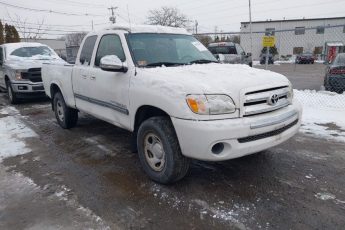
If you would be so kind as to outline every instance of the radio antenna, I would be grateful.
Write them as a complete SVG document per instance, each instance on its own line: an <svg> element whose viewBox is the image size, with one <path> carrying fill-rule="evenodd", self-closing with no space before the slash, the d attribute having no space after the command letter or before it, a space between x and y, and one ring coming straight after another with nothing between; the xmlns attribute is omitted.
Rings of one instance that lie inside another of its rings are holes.
<svg viewBox="0 0 345 230"><path fill-rule="evenodd" d="M128 19L130 28L130 32L132 30L131 23L130 14L129 10L129 6L127 3L127 9Z"/></svg>

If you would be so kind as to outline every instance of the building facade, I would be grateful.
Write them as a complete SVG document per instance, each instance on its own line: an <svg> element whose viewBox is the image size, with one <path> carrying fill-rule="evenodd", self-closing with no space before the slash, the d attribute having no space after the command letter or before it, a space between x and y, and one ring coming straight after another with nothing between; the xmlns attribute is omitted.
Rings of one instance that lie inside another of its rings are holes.
<svg viewBox="0 0 345 230"><path fill-rule="evenodd" d="M332 59L334 55L340 52L345 52L345 17L338 17L336 18L301 19L289 20L278 20L258 21L252 22L252 40L250 33L250 22L241 22L241 45L247 52L251 52L253 56L253 59L259 59L262 49L262 36L269 35L275 36L276 40L276 46L278 53L277 57L284 59L302 53L313 53L321 59ZM251 45L253 48L251 51Z"/></svg>

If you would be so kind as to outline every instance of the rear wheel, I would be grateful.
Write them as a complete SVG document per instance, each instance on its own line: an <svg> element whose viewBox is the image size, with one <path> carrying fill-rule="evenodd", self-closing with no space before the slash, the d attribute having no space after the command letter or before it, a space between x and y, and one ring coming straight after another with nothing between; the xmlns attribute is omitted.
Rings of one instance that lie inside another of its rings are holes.
<svg viewBox="0 0 345 230"><path fill-rule="evenodd" d="M175 182L183 178L187 174L189 167L189 159L182 155L176 134L170 119L166 117L153 117L143 122L138 131L137 140L139 158L142 166L147 175L154 181L164 184L167 184Z"/></svg>
<svg viewBox="0 0 345 230"><path fill-rule="evenodd" d="M75 127L77 123L78 119L78 112L76 109L70 108L67 106L61 93L59 92L54 95L53 102L55 115L58 122L61 127L65 129L69 129Z"/></svg>
<svg viewBox="0 0 345 230"><path fill-rule="evenodd" d="M19 100L18 99L16 93L14 92L10 81L7 81L6 84L8 99L11 105L12 104L17 104Z"/></svg>

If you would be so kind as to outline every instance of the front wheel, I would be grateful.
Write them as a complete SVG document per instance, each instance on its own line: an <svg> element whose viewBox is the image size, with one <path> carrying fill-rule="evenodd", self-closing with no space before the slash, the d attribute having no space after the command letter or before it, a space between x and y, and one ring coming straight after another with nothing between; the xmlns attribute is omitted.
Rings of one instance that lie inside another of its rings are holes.
<svg viewBox="0 0 345 230"><path fill-rule="evenodd" d="M189 159L182 155L178 140L172 124L168 117L153 117L143 122L138 131L137 142L139 158L144 171L152 180L162 184L169 184L177 181L183 178L187 173L190 165Z"/></svg>
<svg viewBox="0 0 345 230"><path fill-rule="evenodd" d="M65 101L61 93L59 92L54 95L53 102L55 115L59 125L63 128L65 129L69 129L75 127L77 123L78 119L78 112L76 109L70 108L66 105Z"/></svg>
<svg viewBox="0 0 345 230"><path fill-rule="evenodd" d="M16 93L14 92L11 84L10 81L7 81L6 84L8 99L11 105L12 104L17 104L19 100L18 99Z"/></svg>

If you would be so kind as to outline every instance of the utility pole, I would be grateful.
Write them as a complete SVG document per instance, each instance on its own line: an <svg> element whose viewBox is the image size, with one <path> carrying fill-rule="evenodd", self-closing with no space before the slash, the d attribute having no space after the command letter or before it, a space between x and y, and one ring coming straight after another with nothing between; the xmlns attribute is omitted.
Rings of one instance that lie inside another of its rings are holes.
<svg viewBox="0 0 345 230"><path fill-rule="evenodd" d="M114 11L119 7L113 7L113 6L107 9L111 10L111 12L112 16L109 18L110 22L112 22L114 25L116 23L116 19L115 12Z"/></svg>
<svg viewBox="0 0 345 230"><path fill-rule="evenodd" d="M197 35L198 33L198 22L199 21L195 20L195 31Z"/></svg>
<svg viewBox="0 0 345 230"><path fill-rule="evenodd" d="M252 30L252 17L251 4L251 0L249 0L249 11L250 27L250 51L253 57L253 45Z"/></svg>

